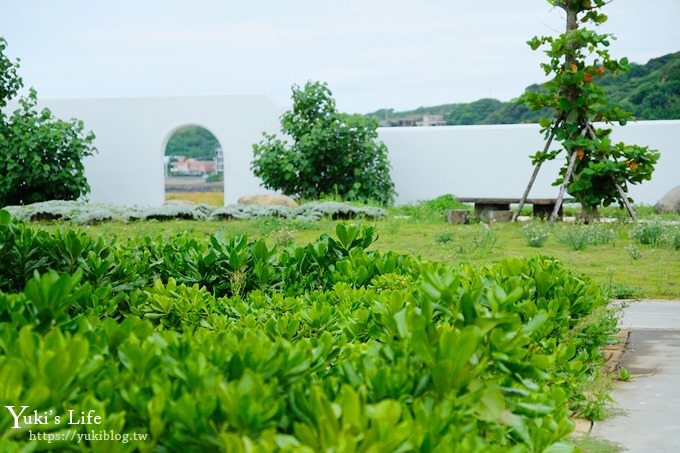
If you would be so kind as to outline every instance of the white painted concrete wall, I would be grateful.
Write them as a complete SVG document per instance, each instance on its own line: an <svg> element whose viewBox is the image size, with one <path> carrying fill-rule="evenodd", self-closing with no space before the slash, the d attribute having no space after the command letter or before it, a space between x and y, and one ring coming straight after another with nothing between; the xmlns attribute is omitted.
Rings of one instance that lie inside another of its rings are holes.
<svg viewBox="0 0 680 453"><path fill-rule="evenodd" d="M83 119L86 129L95 131L99 154L86 160L86 173L92 189L90 200L123 205L161 205L164 200L163 157L167 141L176 130L187 125L200 125L213 133L223 147L225 162L225 203L234 203L240 196L266 192L251 171L252 145L260 140L263 131L279 133L279 118L285 109L277 106L265 96L206 96L202 97L49 100L40 103L50 108L57 117ZM463 197L521 197L533 169L528 156L543 148L544 142L537 125L492 125L413 128L380 128L378 137L388 146L393 178L398 194L397 203L404 203L431 198L448 193ZM662 154L652 181L630 187L630 193L637 203L652 204L674 187L680 184L680 121L635 122L614 129L613 140L648 146L660 150ZM562 162L557 160L544 165L531 193L532 197L555 197L559 188L551 185Z"/></svg>
<svg viewBox="0 0 680 453"><path fill-rule="evenodd" d="M533 171L533 167L528 156L543 148L544 141L537 124L511 125L383 128L379 129L379 139L387 145L392 166L392 175L398 193L397 204L427 199L449 193L461 197L521 197ZM653 204L673 187L680 185L680 121L648 121L629 124L624 127L615 127L611 137L616 141L647 146L661 151L661 156L652 180L629 188L629 193L637 203ZM530 195L534 197L557 197L558 187L550 185L556 178L563 161L559 158L543 165Z"/></svg>
<svg viewBox="0 0 680 453"><path fill-rule="evenodd" d="M155 206L164 203L164 175L163 158L167 142L175 131L188 125L199 125L210 131L222 145L224 156L225 203L235 203L240 196L262 192L259 181L249 169L252 158L252 145L260 141L263 131L274 132L279 131L279 117L284 111L265 96L200 96L196 97L72 99L42 101L41 105L49 108L59 119L77 118L84 121L86 130L92 130L96 136L95 145L100 153L85 160L85 173L91 187L90 200L110 204Z"/></svg>

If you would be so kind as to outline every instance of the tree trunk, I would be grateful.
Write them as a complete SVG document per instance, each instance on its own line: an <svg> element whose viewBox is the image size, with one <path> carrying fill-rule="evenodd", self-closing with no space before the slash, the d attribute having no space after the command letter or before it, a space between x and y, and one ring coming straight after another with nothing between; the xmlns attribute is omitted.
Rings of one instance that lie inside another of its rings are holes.
<svg viewBox="0 0 680 453"><path fill-rule="evenodd" d="M578 10L575 9L567 5L561 4L561 5L565 10L567 15L566 22L566 33L576 30L578 27ZM569 46L569 51L565 56L565 71L571 71L572 65L578 65L578 61L575 54L578 49L578 44L574 43ZM580 95L580 91L577 85L573 84L563 86L563 92L567 100L572 103L576 101ZM582 120L579 116L579 122Z"/></svg>
<svg viewBox="0 0 680 453"><path fill-rule="evenodd" d="M575 83L562 85L562 96L569 102L572 107L572 111L576 110L577 114L575 117L568 112L563 112L567 121L576 126L571 137L572 140L576 140L588 123L588 118L583 115L582 111L576 107L576 102L581 95L580 87ZM565 0L556 2L556 5L564 9L566 13L566 34L578 29L578 14L580 10L574 1ZM578 69L579 62L576 56L578 49L578 44L574 43L569 46L568 51L565 56L565 71L572 71L574 66ZM596 207L587 206L583 200L579 200L583 208L583 218L586 223L598 216ZM577 179L579 172L576 167L579 167L577 162L573 168L573 175L572 180ZM574 153L576 149L567 149L568 154ZM571 182L567 181L567 187Z"/></svg>
<svg viewBox="0 0 680 453"><path fill-rule="evenodd" d="M582 210L581 217L581 221L585 224L589 224L596 221L600 218L598 207L589 205L581 201Z"/></svg>

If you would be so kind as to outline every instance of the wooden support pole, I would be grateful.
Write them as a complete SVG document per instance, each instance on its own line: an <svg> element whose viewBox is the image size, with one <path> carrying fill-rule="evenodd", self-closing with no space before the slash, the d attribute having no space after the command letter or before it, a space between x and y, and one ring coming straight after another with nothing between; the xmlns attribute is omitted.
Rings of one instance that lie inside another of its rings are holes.
<svg viewBox="0 0 680 453"><path fill-rule="evenodd" d="M563 201L566 188L572 176L573 170L576 161L577 153L576 149L572 154L570 158L569 165L566 172L563 182L560 187L559 193L552 213L550 217L550 223L554 223L557 217Z"/></svg>
<svg viewBox="0 0 680 453"><path fill-rule="evenodd" d="M556 219L562 204L564 198L564 194L567 186L572 177L573 171L576 161L577 154L577 150L574 150L571 155L568 167L562 184L560 187L559 194L554 208L552 213L550 217L550 223L554 223L555 219ZM593 132L591 128L588 122L581 131L581 135L592 134Z"/></svg>
<svg viewBox="0 0 680 453"><path fill-rule="evenodd" d="M634 211L627 198L627 196L620 185L615 181L613 181L616 187L620 197L630 216L633 220L635 222L637 222L637 217ZM613 180L613 176L612 179Z"/></svg>
<svg viewBox="0 0 680 453"><path fill-rule="evenodd" d="M515 222L519 216L524 205L529 195L531 189L533 185L541 167L543 161L539 161L535 167L532 175L527 186L518 206L517 211L513 214L512 221ZM554 138L556 130L561 122L561 116L552 128L545 145L542 153L546 153L549 149Z"/></svg>
<svg viewBox="0 0 680 453"><path fill-rule="evenodd" d="M589 135L591 139L596 140L597 140L597 135L596 137L595 131L591 123L587 123L585 127L585 128L587 135Z"/></svg>
<svg viewBox="0 0 680 453"><path fill-rule="evenodd" d="M628 200L627 195L623 190L621 186L615 180L612 175L612 180L618 192L622 202L626 208L629 214L633 221L637 222L637 217L632 206L630 204ZM586 130L591 139L596 140L597 138L591 122L586 125Z"/></svg>
<svg viewBox="0 0 680 453"><path fill-rule="evenodd" d="M542 161L539 161L536 165L527 187L526 188L524 194L523 194L516 211L513 215L512 220L514 223L518 218L524 205L525 204L532 186L538 174L542 164Z"/></svg>

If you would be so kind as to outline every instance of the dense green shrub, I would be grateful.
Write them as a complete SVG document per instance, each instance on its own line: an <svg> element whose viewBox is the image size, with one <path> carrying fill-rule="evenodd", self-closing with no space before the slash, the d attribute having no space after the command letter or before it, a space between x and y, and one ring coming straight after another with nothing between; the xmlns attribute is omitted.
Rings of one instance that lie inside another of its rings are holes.
<svg viewBox="0 0 680 453"><path fill-rule="evenodd" d="M596 285L550 258L510 259L484 268L455 268L392 253L383 254L368 248L376 238L374 229L338 224L335 237L325 236L303 247L270 248L264 241L216 234L204 242L181 235L164 238L133 238L124 243L92 237L81 231L63 227L52 234L12 221L6 211L0 211L0 402L4 406L28 405L33 410L65 414L70 410L94 411L103 421L95 427L131 436L128 444L113 444L123 451L323 451L572 451L565 439L574 426L569 417L600 404L599 395L586 391L604 360L598 348L607 342L617 325ZM12 451L24 448L62 449L75 446L68 440L29 440L24 429L15 430L9 412L0 412L0 450ZM94 426L70 426L52 421L32 431L83 434ZM102 448L97 442L83 441L78 447L85 450ZM133 434L147 434L146 440L132 439Z"/></svg>
<svg viewBox="0 0 680 453"><path fill-rule="evenodd" d="M426 219L441 218L447 210L469 210L469 206L459 202L452 194L446 194L435 198L398 206L392 209L396 215L404 215L419 219Z"/></svg>
<svg viewBox="0 0 680 453"><path fill-rule="evenodd" d="M24 84L16 72L18 64L10 61L4 54L7 42L0 36L0 130L0 206L31 203L56 199L74 200L90 192L84 173L83 159L95 153L93 144L94 134L84 132L84 127L81 121L74 120L66 121L55 118L48 109L37 111L37 93L31 88L27 97L23 97L18 100L19 107L8 118L2 110Z"/></svg>
<svg viewBox="0 0 680 453"><path fill-rule="evenodd" d="M385 144L377 142L377 121L357 114L353 115L338 112L331 91L325 83L309 82L302 88L296 85L292 87L293 108L281 117L282 132L292 140L292 145L272 134L264 134L264 140L253 146L254 158L251 166L255 175L261 178L265 187L281 191L285 194L310 199L318 199L328 196L338 196L348 201L377 202L385 205L393 203L395 193Z"/></svg>

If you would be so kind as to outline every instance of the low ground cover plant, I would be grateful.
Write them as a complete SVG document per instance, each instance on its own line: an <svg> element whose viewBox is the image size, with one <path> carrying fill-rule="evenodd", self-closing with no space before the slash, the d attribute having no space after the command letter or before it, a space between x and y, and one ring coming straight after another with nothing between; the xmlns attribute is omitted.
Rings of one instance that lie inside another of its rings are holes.
<svg viewBox="0 0 680 453"><path fill-rule="evenodd" d="M375 219L384 217L386 213L385 209L369 206L361 206L334 201L310 202L296 208L289 208L284 206L232 205L218 207L207 204L198 204L183 202L172 202L156 207L124 207L100 203L90 203L82 201L71 201L53 200L22 206L13 206L5 207L16 219L27 221L51 221L56 220L87 225L110 221L118 221L127 222L143 220L157 220L162 221L175 219L194 220L241 220L273 217L301 221L317 221L323 218L337 219Z"/></svg>
<svg viewBox="0 0 680 453"><path fill-rule="evenodd" d="M116 444L120 451L186 450L217 451L451 451L570 451L571 415L596 415L605 395L588 391L604 363L599 347L609 341L616 328L616 319L597 285L551 258L507 259L490 266L450 266L373 248L375 228L338 223L335 232L305 245L269 246L264 240L216 233L203 240L182 234L165 237L104 238L65 226L50 232L12 220L6 211L0 211L0 402L5 406L62 414L91 410L102 419L100 428L123 434L147 434L146 439ZM9 411L0 412L0 450L18 451L24 448L59 449L74 447L69 441L28 440L26 423L18 430ZM52 419L38 428L47 433L84 432L92 426L73 426ZM78 448L97 449L97 443L84 441Z"/></svg>

